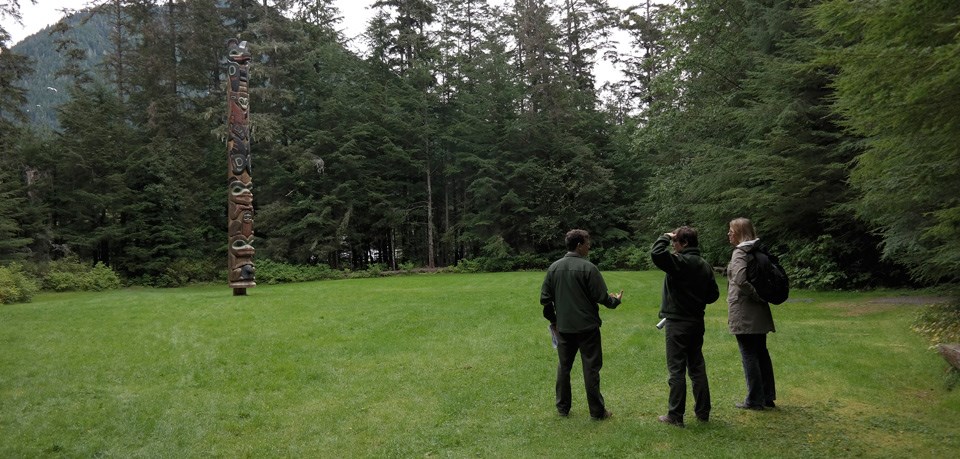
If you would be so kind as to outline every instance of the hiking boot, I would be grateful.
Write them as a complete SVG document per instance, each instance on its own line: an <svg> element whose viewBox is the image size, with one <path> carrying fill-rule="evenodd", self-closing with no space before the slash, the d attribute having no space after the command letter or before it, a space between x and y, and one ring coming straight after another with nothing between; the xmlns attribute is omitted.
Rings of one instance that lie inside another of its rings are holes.
<svg viewBox="0 0 960 459"><path fill-rule="evenodd" d="M591 419L595 421L600 421L611 418L613 414L613 413L608 410L605 410L605 411L602 415L598 416L591 416Z"/></svg>
<svg viewBox="0 0 960 459"><path fill-rule="evenodd" d="M680 428L685 428L683 421L675 419L668 415L662 415L658 417L658 421L667 424L673 425Z"/></svg>

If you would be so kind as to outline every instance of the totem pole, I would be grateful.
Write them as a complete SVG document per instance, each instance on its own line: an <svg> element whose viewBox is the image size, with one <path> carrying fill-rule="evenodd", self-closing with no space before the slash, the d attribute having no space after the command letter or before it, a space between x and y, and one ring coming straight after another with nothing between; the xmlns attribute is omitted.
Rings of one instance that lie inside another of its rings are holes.
<svg viewBox="0 0 960 459"><path fill-rule="evenodd" d="M246 296L246 289L255 286L255 268L253 264L253 222L254 216L251 171L251 159L249 135L249 105L248 82L250 54L246 42L231 38L227 43L229 56L227 97L228 113L228 138L227 142L228 158L228 252L229 284L235 296Z"/></svg>

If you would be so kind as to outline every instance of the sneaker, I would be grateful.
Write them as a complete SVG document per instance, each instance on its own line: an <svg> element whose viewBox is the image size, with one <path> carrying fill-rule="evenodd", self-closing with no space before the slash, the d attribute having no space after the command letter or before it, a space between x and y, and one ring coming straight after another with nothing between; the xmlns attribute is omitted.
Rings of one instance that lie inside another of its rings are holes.
<svg viewBox="0 0 960 459"><path fill-rule="evenodd" d="M677 420L673 418L668 415L662 415L658 417L658 421L667 424L673 425L680 428L684 428L684 424L682 420Z"/></svg>
<svg viewBox="0 0 960 459"><path fill-rule="evenodd" d="M736 402L735 407L739 409L751 410L755 410L760 411L764 410L764 406L762 405L752 405L745 403L737 403Z"/></svg>
<svg viewBox="0 0 960 459"><path fill-rule="evenodd" d="M569 416L569 412L567 411L558 411L558 415L561 417L567 417Z"/></svg>
<svg viewBox="0 0 960 459"><path fill-rule="evenodd" d="M609 418L612 417L613 413L608 410L604 410L606 411L600 416L591 416L591 419L595 421L601 421Z"/></svg>

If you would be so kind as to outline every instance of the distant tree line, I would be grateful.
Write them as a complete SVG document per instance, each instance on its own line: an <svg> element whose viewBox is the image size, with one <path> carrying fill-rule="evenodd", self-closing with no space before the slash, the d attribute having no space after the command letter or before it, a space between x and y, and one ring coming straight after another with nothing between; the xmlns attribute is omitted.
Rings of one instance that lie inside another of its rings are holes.
<svg viewBox="0 0 960 459"><path fill-rule="evenodd" d="M644 1L624 11L599 0L515 0L500 8L481 0L377 0L360 54L349 50L332 0L99 0L94 4L107 49L91 67L90 47L67 21L54 30L65 97L52 132L27 123L24 89L32 61L7 49L8 34L0 33L0 258L38 264L71 256L91 266L102 261L129 282L167 286L176 273L195 272L197 278L222 276L226 268L224 39L238 36L252 47L251 114L257 258L291 264L322 263L336 269L439 267L468 263L487 269L541 268L560 252L563 233L581 227L594 234L594 259L604 268L647 268L647 249L658 233L686 224L698 227L706 257L717 266L727 261L726 223L734 217L749 216L782 256L796 286L846 288L906 283L957 285L960 262L960 49L960 3L952 0L804 1L748 0ZM599 85L593 66L606 57L623 72L623 80ZM615 30L629 38L626 48L609 43Z"/></svg>

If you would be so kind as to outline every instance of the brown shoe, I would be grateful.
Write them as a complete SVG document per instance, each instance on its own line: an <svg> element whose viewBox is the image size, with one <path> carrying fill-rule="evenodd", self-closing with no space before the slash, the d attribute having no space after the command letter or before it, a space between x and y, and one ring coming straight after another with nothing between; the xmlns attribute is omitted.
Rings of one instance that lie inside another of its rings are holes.
<svg viewBox="0 0 960 459"><path fill-rule="evenodd" d="M613 413L608 410L604 410L606 411L600 416L591 416L591 419L595 421L600 421L611 418L613 414Z"/></svg>
<svg viewBox="0 0 960 459"><path fill-rule="evenodd" d="M673 418L668 415L662 415L658 417L658 421L667 424L673 425L680 428L685 428L684 424L682 420L677 420Z"/></svg>

